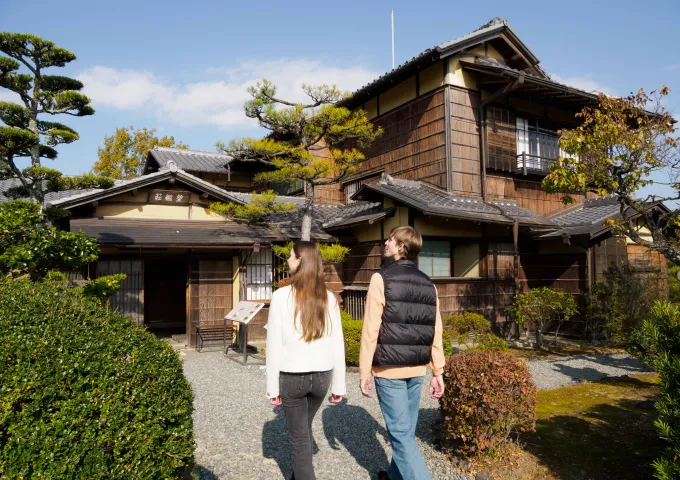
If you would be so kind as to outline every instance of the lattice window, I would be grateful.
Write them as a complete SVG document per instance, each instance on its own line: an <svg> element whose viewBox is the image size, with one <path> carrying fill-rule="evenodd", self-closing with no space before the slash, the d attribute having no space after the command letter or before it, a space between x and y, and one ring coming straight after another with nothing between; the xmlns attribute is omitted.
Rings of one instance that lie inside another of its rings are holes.
<svg viewBox="0 0 680 480"><path fill-rule="evenodd" d="M246 265L246 276L247 280L246 291L246 300L267 300L271 299L272 292L273 272L273 253L271 248L261 248L259 252L250 256L247 260Z"/></svg>
<svg viewBox="0 0 680 480"><path fill-rule="evenodd" d="M349 313L354 319L363 319L366 304L367 294L367 289L347 289L342 292L343 304L343 309Z"/></svg>

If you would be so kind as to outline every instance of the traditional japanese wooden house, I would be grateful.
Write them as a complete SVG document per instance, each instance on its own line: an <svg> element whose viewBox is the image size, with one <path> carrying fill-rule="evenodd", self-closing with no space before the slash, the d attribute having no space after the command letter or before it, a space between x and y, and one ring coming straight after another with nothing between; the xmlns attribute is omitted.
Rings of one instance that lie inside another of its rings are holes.
<svg viewBox="0 0 680 480"><path fill-rule="evenodd" d="M610 263L632 263L664 282L667 268L662 256L615 237L601 223L619 212L615 199L578 198L577 206L564 207L560 195L543 193L540 183L560 154L559 131L579 124L575 114L587 105L596 105L599 96L551 80L536 57L504 20L495 19L472 33L429 49L353 93L344 103L349 109L363 108L384 133L366 153L364 165L341 185L320 189L313 237L321 241L339 240L352 248L349 260L328 273L332 288L342 295L346 310L361 318L370 275L381 267L382 243L393 226L410 224L422 232L425 239L418 266L435 280L444 314L473 310L491 319L500 334L514 331L504 311L516 293L538 286L553 286L576 294L588 290ZM186 331L190 347L196 344L196 326L218 322L238 300L269 300L277 266L270 245L299 237L299 218L296 214L255 225L232 222L206 212L211 201L249 202L248 192L260 188L251 179L261 166L246 162L236 164L226 155L161 148L150 151L144 176L118 183L114 188L53 197L52 205L72 209L71 228L94 236L102 246L102 255L90 274L121 272L130 274L112 304L154 329L177 328ZM250 338L263 339L266 309L254 323ZM300 194L299 186L279 186L279 194ZM298 196L283 196L284 201L299 202Z"/></svg>

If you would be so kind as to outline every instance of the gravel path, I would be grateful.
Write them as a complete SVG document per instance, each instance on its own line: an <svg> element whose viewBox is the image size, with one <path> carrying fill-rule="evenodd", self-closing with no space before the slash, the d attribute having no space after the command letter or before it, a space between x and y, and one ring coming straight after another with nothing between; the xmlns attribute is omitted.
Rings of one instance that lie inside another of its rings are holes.
<svg viewBox="0 0 680 480"><path fill-rule="evenodd" d="M290 452L282 410L270 406L265 397L265 373L261 365L242 366L225 358L221 352L198 352L186 350L180 353L184 361L184 373L191 383L195 394L194 428L197 439L196 455L200 479L266 479L289 478L292 471ZM314 458L318 480L359 479L375 478L376 472L387 467L391 452L385 440L386 433L377 400L363 397L358 389L359 373L347 373L348 402L336 406L324 404L314 420L313 433L318 450ZM438 420L438 402L429 397L424 387L417 438L433 479L465 479L433 445L433 426Z"/></svg>
<svg viewBox="0 0 680 480"><path fill-rule="evenodd" d="M220 352L198 352L184 349L180 354L183 358L185 375L192 384L195 395L194 427L197 439L197 457L199 479L265 479L288 478L292 470L290 452L282 410L269 405L265 397L265 374L262 362L253 361L244 367L228 359ZM387 467L391 454L377 400L364 398L358 388L358 373L347 373L347 402L336 406L325 404L315 418L313 429L316 444L315 465L318 479L374 479L376 472ZM650 371L640 362L626 355L584 356L526 362L539 389L552 389L584 380L596 381L609 376L619 376ZM435 426L439 421L438 402L429 397L424 387L417 439L433 479L465 479L435 447Z"/></svg>
<svg viewBox="0 0 680 480"><path fill-rule="evenodd" d="M546 360L531 360L527 362L530 371L538 388L542 390L558 388L562 386L585 381L597 381L609 376L622 376L630 374L652 372L642 362L625 354L603 356L578 356Z"/></svg>

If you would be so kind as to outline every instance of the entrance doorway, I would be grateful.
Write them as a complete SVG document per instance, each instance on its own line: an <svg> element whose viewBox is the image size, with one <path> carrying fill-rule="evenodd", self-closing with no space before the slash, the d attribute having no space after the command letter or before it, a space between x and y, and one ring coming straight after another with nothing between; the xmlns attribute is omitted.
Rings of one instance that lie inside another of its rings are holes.
<svg viewBox="0 0 680 480"><path fill-rule="evenodd" d="M149 329L155 333L166 334L175 334L186 333L186 296L187 274L187 262L185 258L169 258L145 260L144 284L145 298L145 323Z"/></svg>

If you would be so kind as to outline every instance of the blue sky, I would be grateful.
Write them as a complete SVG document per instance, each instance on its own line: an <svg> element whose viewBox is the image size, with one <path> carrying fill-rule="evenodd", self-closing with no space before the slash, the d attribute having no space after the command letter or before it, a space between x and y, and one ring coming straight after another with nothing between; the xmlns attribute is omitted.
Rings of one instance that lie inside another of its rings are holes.
<svg viewBox="0 0 680 480"><path fill-rule="evenodd" d="M470 32L496 16L507 19L514 30L535 53L547 71L562 82L586 89L622 95L643 87L648 90L667 84L673 91L665 106L680 119L680 48L677 27L680 16L680 1L657 1L652 8L643 2L622 0L615 2L573 0L554 5L544 1L429 2L377 1L312 2L174 1L119 0L115 2L84 1L2 0L0 30L38 34L77 54L78 59L65 69L53 69L52 73L76 76L82 80L97 112L93 117L62 119L81 133L79 142L59 148L59 158L50 165L72 175L89 171L105 136L124 126L156 128L160 134L172 135L196 150L214 150L214 143L245 135L258 135L258 128L241 113L246 87L264 76L281 85L281 96L299 96L299 83L335 83L351 91L391 69L390 8L395 8L396 62L401 63L425 49ZM0 91L1 100L9 96Z"/></svg>

